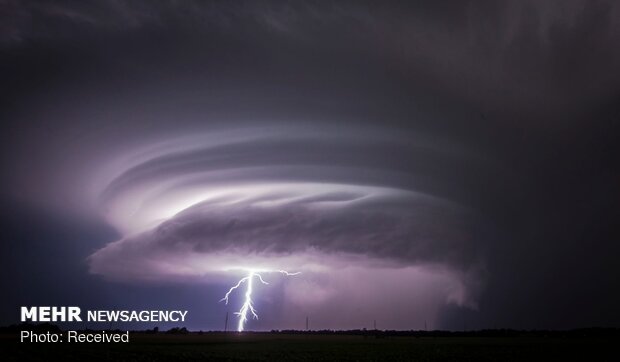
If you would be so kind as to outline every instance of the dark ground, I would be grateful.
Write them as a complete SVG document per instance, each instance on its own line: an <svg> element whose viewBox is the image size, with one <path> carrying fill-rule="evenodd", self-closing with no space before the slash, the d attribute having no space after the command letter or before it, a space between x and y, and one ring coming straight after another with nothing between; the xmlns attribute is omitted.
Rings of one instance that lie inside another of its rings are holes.
<svg viewBox="0 0 620 362"><path fill-rule="evenodd" d="M45 360L69 360L92 361L104 360L127 361L152 361L167 360L190 361L350 361L453 361L457 360L486 361L574 360L593 361L620 361L619 340L618 334L598 335L579 334L543 333L496 337L492 336L459 335L435 337L403 336L390 336L331 334L245 333L215 333L175 335L161 333L150 334L134 332L130 334L130 343L19 343L19 334L7 333L0 335L0 361Z"/></svg>

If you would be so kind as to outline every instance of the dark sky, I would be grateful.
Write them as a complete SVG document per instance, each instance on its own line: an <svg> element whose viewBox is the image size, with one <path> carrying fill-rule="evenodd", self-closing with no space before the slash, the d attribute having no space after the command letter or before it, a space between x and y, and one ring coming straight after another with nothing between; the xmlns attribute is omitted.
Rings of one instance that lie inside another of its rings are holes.
<svg viewBox="0 0 620 362"><path fill-rule="evenodd" d="M3 176L0 180L2 288L0 324L16 323L20 305L78 305L84 308L189 309L189 329L221 329L225 313L238 307L241 293L227 306L217 300L249 269L302 271L294 277L264 271L270 285L256 285L255 304L261 319L249 321L248 329L302 328L309 314L314 328L369 328L375 318L380 328L417 329L428 323L430 328L568 328L592 326L620 326L619 246L620 194L620 5L603 1L322 2L145 2L123 1L0 2L0 141Z"/></svg>

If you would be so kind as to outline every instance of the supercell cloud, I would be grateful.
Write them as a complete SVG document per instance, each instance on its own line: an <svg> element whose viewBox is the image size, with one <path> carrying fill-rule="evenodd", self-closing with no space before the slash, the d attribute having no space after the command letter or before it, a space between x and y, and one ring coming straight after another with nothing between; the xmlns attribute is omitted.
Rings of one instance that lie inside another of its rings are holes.
<svg viewBox="0 0 620 362"><path fill-rule="evenodd" d="M0 320L10 322L13 306L82 300L134 307L167 302L190 309L195 329L218 329L228 307L216 301L249 269L287 269L303 273L294 277L268 274L269 286L257 285L256 306L262 316L247 329L300 328L309 314L312 328L363 328L376 319L380 328L465 328L561 328L620 325L620 292L617 287L620 205L619 183L620 5L610 1L403 2L192 2L42 2L2 2L0 14L0 149L2 215L0 229L7 234L0 255L7 270L33 270L2 275L10 292L1 302Z"/></svg>
<svg viewBox="0 0 620 362"><path fill-rule="evenodd" d="M417 294L421 287L412 284L412 276L441 281L425 289L438 289L439 302L475 307L475 294L481 282L484 260L477 249L474 235L475 211L437 194L416 188L416 179L433 178L431 165L417 173L411 171L411 163L417 161L446 163L465 156L439 149L420 138L417 142L389 133L359 129L355 132L341 132L325 127L319 132L308 129L281 126L264 129L241 129L194 136L146 147L109 164L105 174L114 175L96 195L101 212L122 235L121 239L107 245L89 257L91 272L122 281L159 280L212 281L248 269L301 271L302 275L288 282L289 294L306 308L325 303L325 286L351 279L352 269L359 276L359 291L366 291L365 300L381 299L402 289L403 283ZM379 287L372 274L385 274L385 280L400 280L379 294L366 289ZM300 279L329 278L308 291L296 286Z"/></svg>

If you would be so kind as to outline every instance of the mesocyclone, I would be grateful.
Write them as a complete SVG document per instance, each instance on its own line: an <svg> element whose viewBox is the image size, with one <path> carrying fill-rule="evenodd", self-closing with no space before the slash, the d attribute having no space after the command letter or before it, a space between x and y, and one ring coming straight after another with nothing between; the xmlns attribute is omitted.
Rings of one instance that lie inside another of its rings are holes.
<svg viewBox="0 0 620 362"><path fill-rule="evenodd" d="M423 139L404 138L399 134L360 129L354 133L331 129L268 127L229 130L193 135L146 146L109 163L103 169L97 201L103 217L123 235L94 253L89 258L90 272L125 281L181 279L215 280L231 270L295 270L322 278L347 269L387 272L405 280L425 275L437 279L446 301L474 305L472 290L476 286L481 260L472 246L472 212L457 202L441 195L441 185L446 183L442 169L454 163L455 153ZM305 302L313 298L297 298Z"/></svg>

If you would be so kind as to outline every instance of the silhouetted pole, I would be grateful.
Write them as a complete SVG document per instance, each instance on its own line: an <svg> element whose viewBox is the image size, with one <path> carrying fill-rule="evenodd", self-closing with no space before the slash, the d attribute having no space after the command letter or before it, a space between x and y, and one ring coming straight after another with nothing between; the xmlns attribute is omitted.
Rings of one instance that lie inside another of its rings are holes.
<svg viewBox="0 0 620 362"><path fill-rule="evenodd" d="M225 319L225 326L224 331L227 332L228 321L228 317L229 315L228 311L227 311Z"/></svg>

